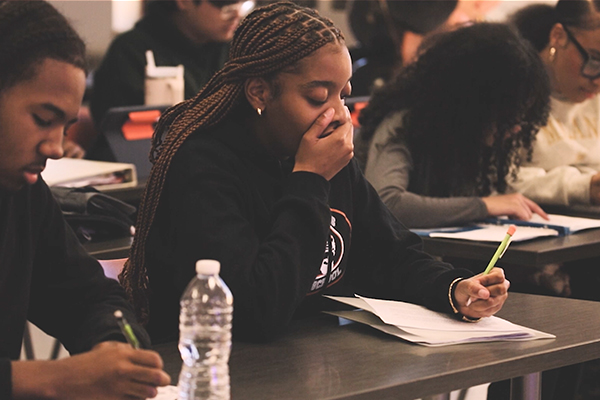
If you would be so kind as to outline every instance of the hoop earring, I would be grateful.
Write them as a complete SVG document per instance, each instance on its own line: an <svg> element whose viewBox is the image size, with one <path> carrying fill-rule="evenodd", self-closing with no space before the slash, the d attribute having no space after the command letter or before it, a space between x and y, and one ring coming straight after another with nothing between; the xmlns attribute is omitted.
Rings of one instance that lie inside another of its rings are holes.
<svg viewBox="0 0 600 400"><path fill-rule="evenodd" d="M549 60L550 62L554 62L556 54L556 49L555 47L551 47L549 50Z"/></svg>
<svg viewBox="0 0 600 400"><path fill-rule="evenodd" d="M261 108L257 108L256 111L257 112L258 116L262 116L262 112L263 112Z"/></svg>

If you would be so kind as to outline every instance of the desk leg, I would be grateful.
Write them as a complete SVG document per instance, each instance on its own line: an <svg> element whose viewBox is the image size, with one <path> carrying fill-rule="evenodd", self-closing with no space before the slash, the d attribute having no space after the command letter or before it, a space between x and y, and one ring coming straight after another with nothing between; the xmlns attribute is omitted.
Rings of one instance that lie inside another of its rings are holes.
<svg viewBox="0 0 600 400"><path fill-rule="evenodd" d="M541 400L541 372L538 372L511 379L511 400Z"/></svg>

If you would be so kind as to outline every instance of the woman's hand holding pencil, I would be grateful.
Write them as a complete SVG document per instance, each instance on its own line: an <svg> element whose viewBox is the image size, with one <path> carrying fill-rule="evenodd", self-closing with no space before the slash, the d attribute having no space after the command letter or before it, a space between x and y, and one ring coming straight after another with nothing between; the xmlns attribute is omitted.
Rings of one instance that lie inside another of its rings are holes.
<svg viewBox="0 0 600 400"><path fill-rule="evenodd" d="M504 271L500 268L493 268L490 273L486 274L482 273L468 279L463 280L458 283L454 293L455 305L461 314L473 319L492 316L500 310L507 298L510 282L504 277Z"/></svg>
<svg viewBox="0 0 600 400"><path fill-rule="evenodd" d="M501 309L508 295L508 290L510 285L509 281L505 279L504 272L501 268L495 268L496 262L504 255L517 228L515 225L510 225L505 236L496 250L484 271L480 274L474 277L458 282L454 295L454 299L451 299L453 307L469 321L493 315Z"/></svg>

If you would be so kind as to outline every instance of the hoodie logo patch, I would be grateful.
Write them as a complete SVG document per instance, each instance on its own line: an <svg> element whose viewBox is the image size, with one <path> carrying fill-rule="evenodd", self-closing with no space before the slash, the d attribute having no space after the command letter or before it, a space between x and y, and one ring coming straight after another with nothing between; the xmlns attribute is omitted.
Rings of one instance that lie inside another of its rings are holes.
<svg viewBox="0 0 600 400"><path fill-rule="evenodd" d="M346 250L348 241L350 236L351 228L349 222L344 213L340 211L331 209L331 220L329 240L325 244L325 249L320 271L314 281L308 294L313 294L325 287L329 287L343 276L345 268L345 263L342 263Z"/></svg>

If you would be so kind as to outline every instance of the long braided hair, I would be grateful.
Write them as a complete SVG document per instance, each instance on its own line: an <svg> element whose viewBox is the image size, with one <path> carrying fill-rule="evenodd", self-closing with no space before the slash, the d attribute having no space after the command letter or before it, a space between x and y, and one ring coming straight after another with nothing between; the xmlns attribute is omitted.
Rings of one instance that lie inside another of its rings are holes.
<svg viewBox="0 0 600 400"><path fill-rule="evenodd" d="M243 20L234 35L228 61L196 96L167 110L160 119L153 136L150 160L154 164L139 207L136 235L131 249L130 256L119 278L129 295L138 316L142 322L147 322L149 316L148 281L145 264L146 243L159 203L171 161L185 140L192 134L198 134L214 126L223 120L245 100L243 88L246 80L254 76L272 80L280 71L294 68L297 62L329 43L341 43L344 39L341 31L334 26L332 21L319 15L316 11L287 2L281 2L258 8Z"/></svg>
<svg viewBox="0 0 600 400"><path fill-rule="evenodd" d="M18 83L32 77L36 72L36 67L44 60L48 58L69 63L85 71L85 46L82 40L63 15L50 4L44 1L0 1L0 93Z"/></svg>

